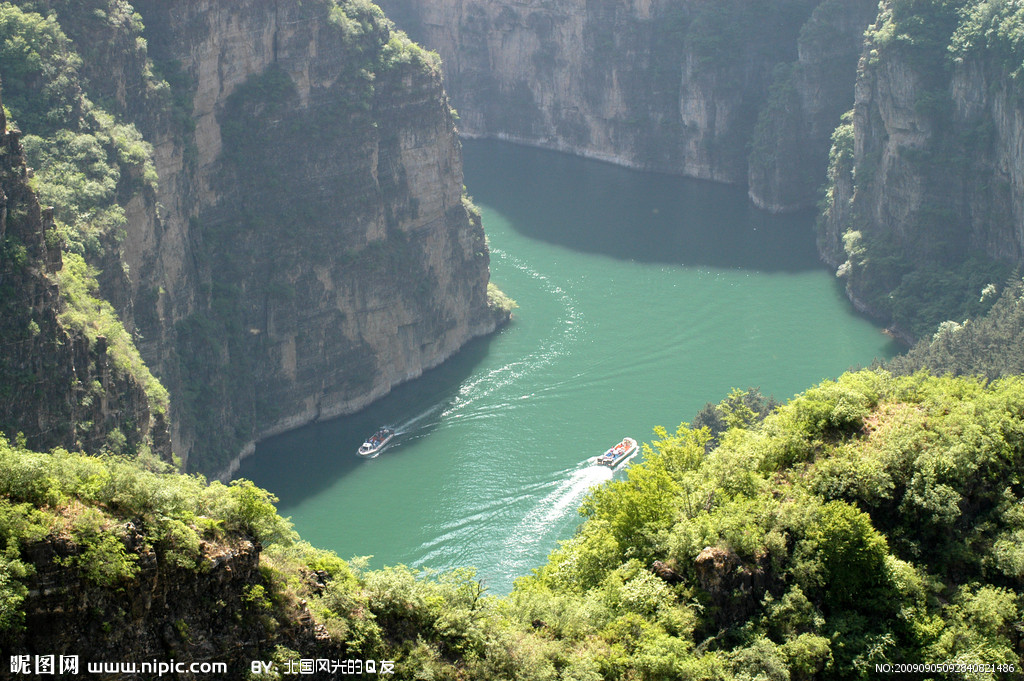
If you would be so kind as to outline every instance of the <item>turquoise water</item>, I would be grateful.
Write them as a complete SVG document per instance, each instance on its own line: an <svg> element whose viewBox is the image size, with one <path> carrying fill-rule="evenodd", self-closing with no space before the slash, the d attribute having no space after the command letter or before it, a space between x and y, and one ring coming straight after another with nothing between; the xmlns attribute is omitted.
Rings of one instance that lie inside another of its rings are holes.
<svg viewBox="0 0 1024 681"><path fill-rule="evenodd" d="M481 210L492 251L492 279L520 304L512 323L494 336L475 341L452 360L357 415L307 427L261 444L238 473L273 491L305 540L345 556L374 555L371 565L402 564L440 569L472 565L493 593L507 592L515 578L542 564L559 540L569 538L580 522L576 510L588 487L611 478L612 472L587 461L628 435L649 442L656 424L671 429L735 387L757 386L783 400L823 379L897 351L886 336L852 311L834 277L816 260L811 216L772 217L751 209L742 189L641 173L559 154L489 142L465 143L466 183ZM400 434L380 456L365 461L354 454L362 440L382 424L394 425Z"/></svg>

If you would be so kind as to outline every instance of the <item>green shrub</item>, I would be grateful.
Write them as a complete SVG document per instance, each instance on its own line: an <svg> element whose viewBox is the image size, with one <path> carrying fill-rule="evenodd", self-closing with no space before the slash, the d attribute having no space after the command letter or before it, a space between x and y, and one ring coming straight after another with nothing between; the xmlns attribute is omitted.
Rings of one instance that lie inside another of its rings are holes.
<svg viewBox="0 0 1024 681"><path fill-rule="evenodd" d="M70 327L82 331L94 346L100 338L105 339L113 365L120 371L133 377L146 391L150 409L153 413L162 414L166 412L169 402L169 395L158 379L152 374L139 353L131 337L124 328L112 305L100 297L96 271L88 265L83 257L75 253L66 253L63 259L64 266L57 276L62 295L66 303L60 320Z"/></svg>

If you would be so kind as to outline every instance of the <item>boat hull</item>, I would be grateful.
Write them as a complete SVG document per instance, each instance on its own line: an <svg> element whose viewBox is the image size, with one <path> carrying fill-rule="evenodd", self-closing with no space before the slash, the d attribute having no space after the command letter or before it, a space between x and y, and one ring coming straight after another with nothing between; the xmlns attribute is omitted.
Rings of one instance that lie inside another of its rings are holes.
<svg viewBox="0 0 1024 681"><path fill-rule="evenodd" d="M378 443L374 444L368 441L363 443L363 445L357 450L357 454L362 457L369 458L373 458L385 448L396 435L392 433Z"/></svg>
<svg viewBox="0 0 1024 681"><path fill-rule="evenodd" d="M614 469L633 458L639 450L639 444L632 438L624 438L619 444L608 450L602 455L597 458L596 463L599 465Z"/></svg>

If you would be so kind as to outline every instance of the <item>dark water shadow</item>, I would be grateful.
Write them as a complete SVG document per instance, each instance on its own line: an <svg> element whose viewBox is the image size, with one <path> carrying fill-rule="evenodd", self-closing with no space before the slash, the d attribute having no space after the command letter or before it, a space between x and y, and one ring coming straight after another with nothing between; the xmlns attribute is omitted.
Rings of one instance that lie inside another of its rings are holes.
<svg viewBox="0 0 1024 681"><path fill-rule="evenodd" d="M414 425L416 437L422 437L440 424L425 411L439 413L455 399L461 386L487 356L490 344L506 328L497 333L470 341L461 351L438 367L426 372L419 378L400 385L386 396L355 414L311 424L269 439L257 445L255 453L243 461L234 478L247 478L279 496L278 510L285 515L289 508L329 488L339 479L362 465L370 465L373 461L357 456L356 451L366 438L382 425L399 426L422 415ZM379 457L402 456L402 430ZM316 475L282 472L282 468L294 470L314 470Z"/></svg>
<svg viewBox="0 0 1024 681"><path fill-rule="evenodd" d="M777 216L754 208L743 189L715 183L633 170L550 151L490 140L466 140L463 144L466 186L476 201L501 213L525 236L579 252L600 254L627 261L774 272L799 272L821 268L813 233L814 212Z"/></svg>

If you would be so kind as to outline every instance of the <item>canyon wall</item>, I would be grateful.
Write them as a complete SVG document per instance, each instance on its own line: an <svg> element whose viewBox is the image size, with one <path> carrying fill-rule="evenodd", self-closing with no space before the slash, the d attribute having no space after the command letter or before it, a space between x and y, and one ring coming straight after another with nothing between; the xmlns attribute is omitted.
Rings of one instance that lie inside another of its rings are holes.
<svg viewBox="0 0 1024 681"><path fill-rule="evenodd" d="M852 87L863 31L873 18L878 5L872 0L786 0L764 3L633 0L576 1L563 3L462 0L384 0L381 7L416 39L440 53L462 135L493 137L570 152L627 166L749 186L757 205L776 211L813 207L825 170L830 134L852 102Z"/></svg>
<svg viewBox="0 0 1024 681"><path fill-rule="evenodd" d="M858 84L853 118L854 140L854 171L860 174L856 198L847 191L836 197L836 207L860 212L869 230L884 232L919 259L940 262L970 250L1018 264L1024 264L1024 114L1017 89L1004 70L981 58L958 62L940 84L933 83L898 50L892 50L867 63ZM840 213L850 225L858 220L851 215Z"/></svg>
<svg viewBox="0 0 1024 681"><path fill-rule="evenodd" d="M191 96L193 132L184 145L157 143L159 176L167 179L171 202L187 196L178 219L184 241L137 248L141 260L184 248L196 273L188 304L172 303L175 342L185 425L198 424L192 446L225 450L232 441L247 443L302 424L355 411L450 356L469 339L494 329L500 318L487 307L488 254L480 221L463 202L461 155L436 59L394 32L376 7L358 4L249 2L238 5L186 1L139 3L154 61L181 68Z"/></svg>
<svg viewBox="0 0 1024 681"><path fill-rule="evenodd" d="M970 14L958 6L805 0L763 3L642 0L483 2L479 0L386 0L383 7L414 35L441 52L458 116L448 106L437 57L413 45L370 3L178 0L137 2L38 0L24 6L52 11L73 42L90 96L137 127L151 147L152 179L143 163L124 165L118 199L126 215L124 233L109 236L95 261L101 290L172 397L174 449L192 470L223 472L259 439L314 420L351 412L442 361L468 340L508 318L487 305L488 254L479 220L464 200L456 120L462 134L516 140L641 168L747 185L753 202L771 211L794 210L813 205L822 177L828 184L819 237L821 255L847 277L848 290L858 307L887 321L906 339L917 338L943 319L974 314L967 302L1024 258L1021 114L1010 48L980 44L952 52L949 45Z"/></svg>
<svg viewBox="0 0 1024 681"><path fill-rule="evenodd" d="M891 323L894 331L909 341L932 333L938 321L978 316L996 297L981 292L989 284L1002 285L1012 268L1024 265L1024 109L1019 88L997 46L965 37L982 31L971 28L968 10L904 9L885 1L867 39L857 78L855 104L847 123L836 131L824 213L820 221L819 248L824 258L846 276L849 295L861 308Z"/></svg>
<svg viewBox="0 0 1024 681"><path fill-rule="evenodd" d="M778 67L752 138L748 178L749 196L757 207L775 212L807 208L817 203L827 166L832 133L852 103L856 66L862 50L864 29L873 22L877 13L877 3L872 0L829 0L818 5L800 31L797 61Z"/></svg>
<svg viewBox="0 0 1024 681"><path fill-rule="evenodd" d="M103 450L138 454L143 448L169 459L170 444L166 418L168 406L165 392L146 385L156 383L137 356L124 347L131 344L123 327L108 322L115 316L105 317L99 300L82 300L81 292L73 305L60 296L57 279L65 265L55 231L52 210L42 208L30 186L31 174L26 165L20 132L9 128L0 109L0 432L11 438L21 436L29 446L44 449L59 447L95 452Z"/></svg>
<svg viewBox="0 0 1024 681"><path fill-rule="evenodd" d="M50 1L30 4L50 9L82 55L80 67L90 95L138 128L152 148L153 189L121 197L127 224L123 238L111 239L99 268L103 295L114 304L145 358L172 396L174 450L190 470L225 474L257 440L315 420L353 412L449 357L472 337L489 332L509 316L488 306L489 256L478 214L464 199L460 146L436 58L397 32L376 6L366 3L182 0L127 3Z"/></svg>
<svg viewBox="0 0 1024 681"><path fill-rule="evenodd" d="M644 169L746 185L754 205L772 211L811 209L824 197L819 246L823 258L848 278L848 293L858 308L891 325L894 334L908 341L933 332L937 322L982 314L986 305L975 305L987 284L1001 284L1013 266L1022 264L1022 212L1019 51L1014 40L1020 30L1011 7L972 0L912 3L866 0L781 0L765 3L628 0L577 1L383 0L383 8L415 37L441 54L462 134L497 138L564 151Z"/></svg>

